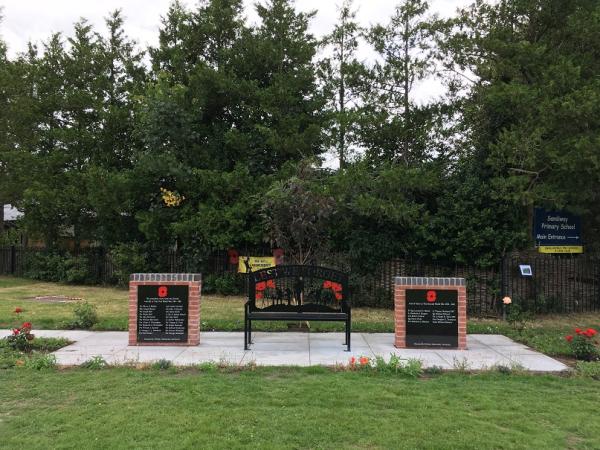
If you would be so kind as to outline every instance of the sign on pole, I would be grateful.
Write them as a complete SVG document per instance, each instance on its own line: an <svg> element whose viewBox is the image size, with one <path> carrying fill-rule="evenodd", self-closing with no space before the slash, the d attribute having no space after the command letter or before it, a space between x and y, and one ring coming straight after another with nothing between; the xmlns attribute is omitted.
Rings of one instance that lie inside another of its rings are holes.
<svg viewBox="0 0 600 450"><path fill-rule="evenodd" d="M583 246L581 234L581 222L580 217L574 215L563 211L547 211L542 208L536 208L534 219L534 238L536 247L538 247L540 253L583 253Z"/></svg>

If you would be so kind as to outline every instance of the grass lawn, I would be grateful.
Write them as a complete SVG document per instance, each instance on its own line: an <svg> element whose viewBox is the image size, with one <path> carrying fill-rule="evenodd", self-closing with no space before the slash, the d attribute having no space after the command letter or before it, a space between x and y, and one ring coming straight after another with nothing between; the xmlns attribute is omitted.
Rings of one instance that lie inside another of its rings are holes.
<svg viewBox="0 0 600 450"><path fill-rule="evenodd" d="M600 448L600 421L596 420L600 394L600 382L587 379L490 373L476 375L448 374L422 379L407 379L391 375L333 371L323 368L294 369L276 368L222 372L136 370L122 368L95 370L78 369L37 371L16 369L0 371L0 448L11 448L42 448L295 448Z"/></svg>
<svg viewBox="0 0 600 450"><path fill-rule="evenodd" d="M94 328L98 330L127 330L128 296L126 289L106 287L64 285L55 283L40 282L24 279L0 276L0 328L6 328L17 325L24 320L31 321L38 329L60 329L73 319L73 310L76 303L45 303L35 300L36 296L60 295L81 298L97 306L99 322ZM244 304L245 300L241 297L202 296L201 311L201 330L233 331L243 330ZM368 308L355 308L353 312L353 330L358 331L388 332L393 331L393 311ZM288 328L284 322L262 323L252 326L258 330L283 330ZM343 324L329 323L312 323L312 329L327 330L343 330ZM14 312L16 307L20 307L25 311L17 316Z"/></svg>
<svg viewBox="0 0 600 450"><path fill-rule="evenodd" d="M62 295L82 298L96 305L100 322L93 327L98 330L127 330L127 290L105 287L75 286L41 282L9 277L0 277L0 329L17 325L24 320L30 320L37 329L51 329L64 328L73 317L74 303L42 303L34 299L38 295ZM516 330L504 321L485 319L469 319L468 333L503 334L550 355L557 356L571 356L570 350L564 338L565 334L571 334L576 326L583 328L593 327L600 330L600 313L539 317L528 323L525 329L521 331ZM231 297L203 296L201 308L201 330L237 331L243 329L243 309L244 299L240 297ZM353 308L353 330L367 332L394 332L393 311L370 308ZM343 331L343 324L311 322L311 329L318 331ZM256 330L283 330L288 328L284 322L260 322L255 324ZM25 311L18 316L14 312L15 307L22 307Z"/></svg>

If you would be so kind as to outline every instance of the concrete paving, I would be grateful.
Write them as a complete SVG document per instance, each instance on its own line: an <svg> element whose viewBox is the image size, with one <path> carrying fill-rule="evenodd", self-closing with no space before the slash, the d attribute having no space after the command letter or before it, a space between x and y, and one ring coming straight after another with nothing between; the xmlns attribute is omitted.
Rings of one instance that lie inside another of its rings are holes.
<svg viewBox="0 0 600 450"><path fill-rule="evenodd" d="M42 337L62 337L74 342L54 353L60 366L78 365L95 356L101 356L110 364L118 365L154 362L161 359L167 359L179 366L193 365L205 362L221 362L231 364L249 364L280 366L284 365L299 366L347 364L350 358L364 356L370 357L381 356L388 360L392 354L404 359L420 359L425 368L437 366L442 369L485 370L496 366L517 367L536 372L561 372L569 369L564 364L501 335L467 335L467 350L420 349L396 349L393 345L394 335L385 333L352 333L352 352L345 352L343 333L331 333L253 332L253 343L248 351L243 351L243 332L209 332L201 333L199 346L190 347L170 346L151 347L147 346L128 346L128 332L101 332L61 330L34 330L35 335ZM0 337L10 334L10 330L0 330Z"/></svg>

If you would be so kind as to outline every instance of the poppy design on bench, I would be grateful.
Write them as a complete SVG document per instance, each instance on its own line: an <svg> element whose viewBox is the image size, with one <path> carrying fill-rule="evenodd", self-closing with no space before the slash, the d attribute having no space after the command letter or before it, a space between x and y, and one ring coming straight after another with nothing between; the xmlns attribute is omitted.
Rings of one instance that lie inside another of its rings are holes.
<svg viewBox="0 0 600 450"><path fill-rule="evenodd" d="M245 337L244 348L247 350L252 342L252 322L257 320L268 321L336 321L345 323L345 344L350 352L351 314L348 286L348 275L337 270L318 266L280 265L249 273L248 294L248 300L245 306Z"/></svg>

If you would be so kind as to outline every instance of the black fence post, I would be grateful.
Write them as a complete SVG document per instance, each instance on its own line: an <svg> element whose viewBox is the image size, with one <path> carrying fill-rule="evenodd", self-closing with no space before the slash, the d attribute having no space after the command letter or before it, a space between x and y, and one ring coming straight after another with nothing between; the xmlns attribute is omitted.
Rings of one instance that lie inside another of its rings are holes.
<svg viewBox="0 0 600 450"><path fill-rule="evenodd" d="M14 275L16 271L16 248L13 244L11 247L10 258L10 271L11 275Z"/></svg>

